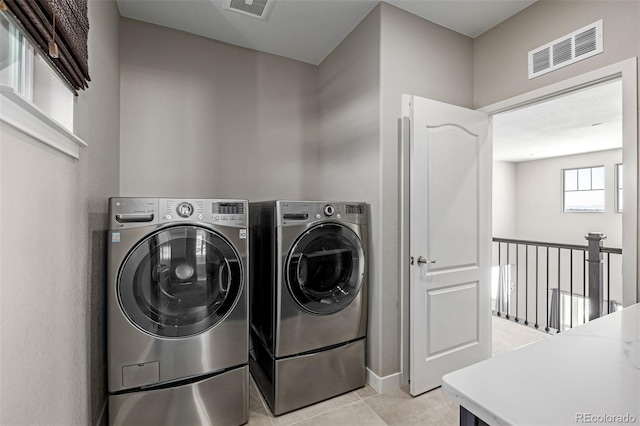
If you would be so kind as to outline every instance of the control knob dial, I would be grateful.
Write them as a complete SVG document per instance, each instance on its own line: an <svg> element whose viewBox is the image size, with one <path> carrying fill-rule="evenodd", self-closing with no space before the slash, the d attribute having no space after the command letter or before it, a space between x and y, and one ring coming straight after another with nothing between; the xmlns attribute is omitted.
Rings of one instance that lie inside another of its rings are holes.
<svg viewBox="0 0 640 426"><path fill-rule="evenodd" d="M334 214L335 210L335 208L331 205L326 205L323 210L325 215L327 216L331 216Z"/></svg>
<svg viewBox="0 0 640 426"><path fill-rule="evenodd" d="M187 218L191 216L192 215L194 210L193 206L189 203L185 202L182 202L177 206L176 211L179 216L183 218Z"/></svg>

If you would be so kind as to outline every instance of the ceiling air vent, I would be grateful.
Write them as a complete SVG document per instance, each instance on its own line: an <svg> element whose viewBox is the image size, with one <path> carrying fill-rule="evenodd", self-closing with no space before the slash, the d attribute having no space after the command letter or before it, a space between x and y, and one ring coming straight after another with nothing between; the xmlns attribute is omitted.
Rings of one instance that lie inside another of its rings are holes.
<svg viewBox="0 0 640 426"><path fill-rule="evenodd" d="M529 79L531 79L603 52L602 19L594 23L553 41L529 52L528 57L528 71Z"/></svg>
<svg viewBox="0 0 640 426"><path fill-rule="evenodd" d="M240 13L246 16L250 16L262 20L267 20L273 6L274 0L224 0L221 5L223 9Z"/></svg>

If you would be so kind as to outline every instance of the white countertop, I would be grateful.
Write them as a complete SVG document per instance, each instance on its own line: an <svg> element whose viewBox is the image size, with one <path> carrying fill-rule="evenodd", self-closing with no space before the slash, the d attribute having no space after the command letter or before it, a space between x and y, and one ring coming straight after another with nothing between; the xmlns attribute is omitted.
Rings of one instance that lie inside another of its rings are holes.
<svg viewBox="0 0 640 426"><path fill-rule="evenodd" d="M590 423L609 424L640 424L640 303L623 310L502 355L445 375L442 380L442 388L454 400L473 414L490 425L570 425ZM619 416L632 416L631 421Z"/></svg>

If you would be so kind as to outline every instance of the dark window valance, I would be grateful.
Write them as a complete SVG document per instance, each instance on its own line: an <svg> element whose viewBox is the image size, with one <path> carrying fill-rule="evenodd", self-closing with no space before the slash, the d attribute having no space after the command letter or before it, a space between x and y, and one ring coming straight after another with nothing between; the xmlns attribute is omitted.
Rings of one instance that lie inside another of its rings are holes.
<svg viewBox="0 0 640 426"><path fill-rule="evenodd" d="M0 3L4 2L8 11L46 55L50 52L49 43L54 39L58 50L58 58L50 57L54 65L73 88L77 90L87 88L90 80L88 69L88 52L87 43L89 26L87 4L87 0L0 0ZM55 14L55 36L53 38L54 16Z"/></svg>

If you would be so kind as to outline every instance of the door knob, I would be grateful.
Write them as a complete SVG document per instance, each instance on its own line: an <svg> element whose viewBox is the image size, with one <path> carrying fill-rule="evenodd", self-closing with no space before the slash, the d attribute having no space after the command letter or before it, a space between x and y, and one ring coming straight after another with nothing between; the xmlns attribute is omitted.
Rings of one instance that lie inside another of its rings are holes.
<svg viewBox="0 0 640 426"><path fill-rule="evenodd" d="M420 264L433 264L437 263L437 260L428 260L424 257L423 256L419 256L417 261L419 265Z"/></svg>

